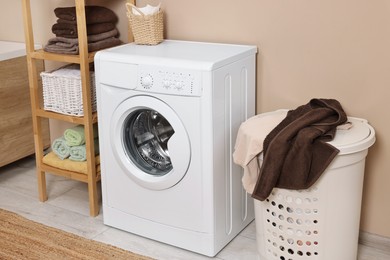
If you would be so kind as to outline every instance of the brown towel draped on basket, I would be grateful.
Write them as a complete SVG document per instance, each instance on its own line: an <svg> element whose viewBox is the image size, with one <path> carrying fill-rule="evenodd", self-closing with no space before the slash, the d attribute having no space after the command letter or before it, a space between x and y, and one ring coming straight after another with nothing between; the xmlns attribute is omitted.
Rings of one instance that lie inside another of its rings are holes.
<svg viewBox="0 0 390 260"><path fill-rule="evenodd" d="M75 23L66 23L57 21L52 27L52 32L58 37L77 38L78 36L77 24ZM96 24L91 24L87 25L87 35L94 35L110 31L116 28L114 23L98 23Z"/></svg>
<svg viewBox="0 0 390 260"><path fill-rule="evenodd" d="M85 6L86 24L103 23L109 22L112 23L116 23L118 19L115 13L111 10L107 8L100 6ZM75 7L57 7L59 8L55 8L54 12L56 16L56 17L69 21L76 21L76 11Z"/></svg>
<svg viewBox="0 0 390 260"><path fill-rule="evenodd" d="M258 179L252 197L261 200L265 200L269 195L274 187L289 189L307 189L318 179L340 150L325 142L332 140L336 132L336 127L346 122L347 118L346 114L338 101L333 99L313 99L307 104L301 106L294 110L289 111L286 118L270 132L264 141L264 155L259 178Z"/></svg>

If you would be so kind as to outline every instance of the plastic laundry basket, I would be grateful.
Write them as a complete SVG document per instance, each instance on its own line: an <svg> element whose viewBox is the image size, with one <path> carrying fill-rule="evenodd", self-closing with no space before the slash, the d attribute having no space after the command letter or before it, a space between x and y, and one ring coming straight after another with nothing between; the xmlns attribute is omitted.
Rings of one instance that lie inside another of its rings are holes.
<svg viewBox="0 0 390 260"><path fill-rule="evenodd" d="M349 117L348 119L354 126L348 130L338 130L334 140L330 143L339 149L339 153L319 179L312 187L306 190L290 190L274 188L270 196L264 201L255 200L255 213L259 259L264 260L307 260L356 260L357 254L359 228L365 159L369 147L375 143L375 130L363 119Z"/></svg>

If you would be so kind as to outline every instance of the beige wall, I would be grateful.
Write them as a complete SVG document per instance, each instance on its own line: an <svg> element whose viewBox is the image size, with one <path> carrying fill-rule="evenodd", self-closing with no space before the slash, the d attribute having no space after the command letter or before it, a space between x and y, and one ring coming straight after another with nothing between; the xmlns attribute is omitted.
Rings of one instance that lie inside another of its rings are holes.
<svg viewBox="0 0 390 260"><path fill-rule="evenodd" d="M390 237L390 203L390 165L387 161L390 157L390 124L388 115L390 92L390 2L386 0L369 1L365 0L330 0L324 1L302 0L257 0L247 1L215 0L211 1L163 0L162 6L166 14L166 37L172 39L235 43L257 45L259 49L257 60L257 113L282 108L293 108L306 103L313 97L334 98L340 101L348 115L366 118L376 128L377 142L369 151L367 161L361 224L361 230ZM19 1L0 0L1 10L0 20L4 26L0 32L0 40L23 40ZM49 1L41 0L32 0L37 13L41 15L37 22L36 34L44 41L50 36L49 30L54 18L48 15L54 6L74 2L66 0ZM126 19L123 4L124 0L110 1L98 1L115 9L121 19L119 26L124 40L126 33ZM153 0L145 1L139 0L138 5L158 2Z"/></svg>
<svg viewBox="0 0 390 260"><path fill-rule="evenodd" d="M390 2L386 0L369 1L365 0L331 0L323 1L301 0L269 0L235 1L229 0L191 1L163 0L163 7L166 13L166 38L176 39L251 44L257 45L259 49L257 60L257 113L283 108L292 108L306 103L313 97L334 98L340 101L348 115L366 118L376 128L377 142L370 150L367 162L361 225L361 230L390 237L390 203L390 165L387 161L390 157L390 124L389 120L390 74ZM147 1L137 1L141 5Z"/></svg>
<svg viewBox="0 0 390 260"><path fill-rule="evenodd" d="M53 10L57 7L61 7L74 6L74 0L58 0L54 1L48 0L30 0L31 4L34 35L36 43L44 45L50 37L54 37L51 31L52 26L56 20ZM23 21L22 12L22 0L11 1L7 0L0 0L0 20L2 25L0 32L0 40L17 41L24 41ZM124 8L123 7L126 0L85 0L87 4L103 5L115 11L119 19L117 26L118 30L121 32L120 39L123 41L127 41L127 21Z"/></svg>

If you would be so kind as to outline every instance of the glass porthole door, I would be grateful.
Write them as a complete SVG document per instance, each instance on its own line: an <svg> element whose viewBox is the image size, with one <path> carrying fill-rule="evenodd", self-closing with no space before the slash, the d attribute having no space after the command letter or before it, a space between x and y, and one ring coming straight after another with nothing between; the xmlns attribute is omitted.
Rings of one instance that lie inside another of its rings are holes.
<svg viewBox="0 0 390 260"><path fill-rule="evenodd" d="M157 176L161 176L169 173L172 169L172 165L168 148L168 142L170 138L174 133L173 128L165 118L155 110L147 109L139 109L129 114L124 123L123 131L123 137L124 147L128 156L134 164L147 174Z"/></svg>
<svg viewBox="0 0 390 260"><path fill-rule="evenodd" d="M160 100L153 97L143 96L138 96L129 99L122 103L116 110L112 119L113 134L112 147L114 152L122 167L130 177L142 186L151 189L165 189L171 187L180 181L185 175L190 163L190 142L185 128L175 112L170 107Z"/></svg>

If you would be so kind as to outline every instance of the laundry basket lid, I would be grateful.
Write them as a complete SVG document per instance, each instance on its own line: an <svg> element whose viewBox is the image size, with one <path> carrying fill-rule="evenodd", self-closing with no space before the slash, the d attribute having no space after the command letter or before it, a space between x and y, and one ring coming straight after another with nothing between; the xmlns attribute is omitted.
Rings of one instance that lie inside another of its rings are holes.
<svg viewBox="0 0 390 260"><path fill-rule="evenodd" d="M335 136L333 140L328 143L340 150L339 154L348 154L362 151L367 149L375 143L375 132L374 128L370 125L366 119L359 118L355 117L348 117L348 122L352 124L352 127L346 130L338 129ZM282 109L258 115L262 117L286 115L288 110L286 109Z"/></svg>
<svg viewBox="0 0 390 260"><path fill-rule="evenodd" d="M339 154L348 154L358 152L367 149L375 143L375 131L371 125L369 125L367 120L359 118L353 117L348 117L348 122L352 123L352 127L346 130L338 129L335 136L333 140L328 143L334 146L340 150Z"/></svg>

